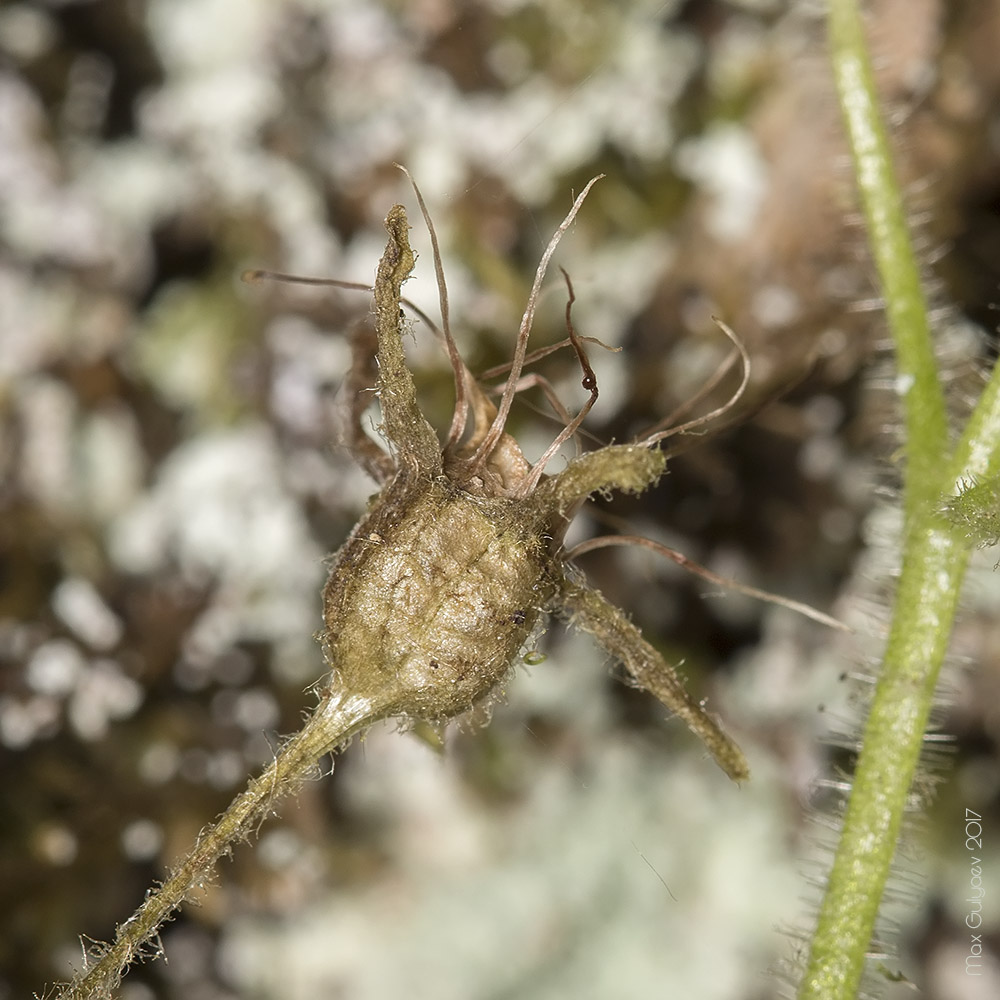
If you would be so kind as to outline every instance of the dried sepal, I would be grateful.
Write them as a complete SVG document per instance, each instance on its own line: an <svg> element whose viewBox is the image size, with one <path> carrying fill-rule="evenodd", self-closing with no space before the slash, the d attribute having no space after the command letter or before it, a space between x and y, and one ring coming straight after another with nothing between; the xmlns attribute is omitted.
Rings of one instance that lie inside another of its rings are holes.
<svg viewBox="0 0 1000 1000"><path fill-rule="evenodd" d="M563 513L571 512L592 494L600 492L620 491L634 494L643 492L657 481L666 470L666 458L660 450L642 445L609 445L572 459L565 469L556 475L541 482L537 490L539 500L552 504Z"/></svg>
<svg viewBox="0 0 1000 1000"><path fill-rule="evenodd" d="M426 476L438 475L441 470L440 448L434 431L419 408L413 375L407 366L400 327L403 320L400 300L402 284L409 276L415 264L415 255L410 247L408 233L409 225L405 209L399 204L391 208L384 225L390 237L378 266L374 289L374 302L378 348L379 379L378 383L384 434L395 448L397 461Z"/></svg>
<svg viewBox="0 0 1000 1000"><path fill-rule="evenodd" d="M638 686L652 693L692 730L702 741L718 765L737 783L749 778L749 767L742 751L714 719L688 692L676 671L668 665L625 614L593 588L573 582L566 578L559 589L560 613L575 627L591 635L611 655L622 662Z"/></svg>
<svg viewBox="0 0 1000 1000"><path fill-rule="evenodd" d="M342 443L361 466L376 483L384 485L397 470L392 457L365 432L364 421L373 394L371 389L376 383L378 376L376 357L378 346L378 338L373 325L367 318L356 326L351 339L351 370L345 380L343 396L341 425L345 428Z"/></svg>

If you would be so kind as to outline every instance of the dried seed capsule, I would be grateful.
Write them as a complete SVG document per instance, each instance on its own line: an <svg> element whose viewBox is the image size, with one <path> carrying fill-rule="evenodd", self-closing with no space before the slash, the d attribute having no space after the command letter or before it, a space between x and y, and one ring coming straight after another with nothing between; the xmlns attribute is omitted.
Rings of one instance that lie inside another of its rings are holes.
<svg viewBox="0 0 1000 1000"><path fill-rule="evenodd" d="M404 472L390 484L338 554L324 592L325 652L333 673L332 686L378 702L385 714L439 721L461 713L486 696L500 683L553 593L551 538L536 502L471 494L442 479L418 482Z"/></svg>
<svg viewBox="0 0 1000 1000"><path fill-rule="evenodd" d="M541 613L553 611L578 622L631 671L638 683L654 692L701 737L728 775L740 781L748 774L743 754L688 694L674 673L614 607L575 580L560 544L567 525L586 498L596 491L642 492L663 474L666 460L653 441L605 447L576 458L556 475L546 476L543 469L590 404L572 420L534 467L528 463L504 425L524 359L531 320L547 262L589 189L588 185L543 254L518 336L514 362L499 408L488 400L457 354L447 323L447 295L439 272L444 335L452 356L458 399L451 432L443 450L417 403L413 379L405 363L400 328L401 287L414 265L405 210L396 205L386 217L389 239L374 283L379 388L384 434L393 449L396 471L335 559L324 593L324 649L332 674L323 700L333 702L346 693L365 702L373 715L440 721L464 712L496 691ZM598 388L567 310L567 326L595 400ZM474 427L466 440L461 437L469 413Z"/></svg>

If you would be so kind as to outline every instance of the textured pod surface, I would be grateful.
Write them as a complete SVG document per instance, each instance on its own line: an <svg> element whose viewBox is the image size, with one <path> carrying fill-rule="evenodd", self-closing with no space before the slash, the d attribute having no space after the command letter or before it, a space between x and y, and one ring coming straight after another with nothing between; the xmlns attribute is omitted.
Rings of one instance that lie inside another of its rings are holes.
<svg viewBox="0 0 1000 1000"><path fill-rule="evenodd" d="M324 592L325 650L339 685L379 704L387 713L432 720L455 716L489 694L504 676L553 592L550 543L537 503L472 495L440 480L415 484L403 475L390 484L338 554Z"/></svg>

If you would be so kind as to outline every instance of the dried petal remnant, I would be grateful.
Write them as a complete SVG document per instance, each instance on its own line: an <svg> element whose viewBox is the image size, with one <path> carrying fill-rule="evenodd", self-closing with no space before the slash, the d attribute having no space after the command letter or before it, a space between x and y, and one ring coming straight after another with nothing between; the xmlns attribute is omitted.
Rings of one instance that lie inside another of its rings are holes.
<svg viewBox="0 0 1000 1000"><path fill-rule="evenodd" d="M662 658L621 611L593 589L579 586L567 581L560 592L564 612L576 627L595 636L604 648L621 659L638 685L654 694L661 702L668 705L709 748L720 767L736 782L749 779L749 767L741 750L690 695L674 670L664 670Z"/></svg>

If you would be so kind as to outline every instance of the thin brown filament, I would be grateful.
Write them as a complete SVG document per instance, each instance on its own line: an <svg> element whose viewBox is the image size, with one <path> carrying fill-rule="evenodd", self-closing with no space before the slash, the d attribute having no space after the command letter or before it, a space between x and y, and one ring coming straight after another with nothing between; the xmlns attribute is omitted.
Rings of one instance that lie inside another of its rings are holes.
<svg viewBox="0 0 1000 1000"><path fill-rule="evenodd" d="M523 367L527 367L567 347L572 346L572 341L567 337L553 344L532 351L526 354ZM491 379L510 371L513 362L506 362L479 373L478 377L481 381ZM579 336L579 340L585 343L594 344L611 353L620 353L623 348L607 345L598 338L591 336Z"/></svg>
<svg viewBox="0 0 1000 1000"><path fill-rule="evenodd" d="M333 278L305 276L263 269L252 269L243 272L241 278L245 283L254 284L267 280L312 286L325 286L357 291L374 292L374 287L360 282L353 282ZM445 341L445 335L432 318L418 305L406 297L400 297L400 304L409 310L415 316L427 325L436 338Z"/></svg>
<svg viewBox="0 0 1000 1000"><path fill-rule="evenodd" d="M571 421L567 424L532 468L530 473L525 479L518 491L521 496L528 496L533 492L544 471L547 464L565 442L573 437L588 413L598 399L599 391L596 376L590 364L583 344L574 327L571 315L575 294L571 280L564 268L560 268L567 286L568 294L565 313L565 318L569 340L576 354L583 373L581 385L591 393L590 398Z"/></svg>
<svg viewBox="0 0 1000 1000"><path fill-rule="evenodd" d="M266 280L314 286L329 286L352 290L374 292L373 286L364 283L347 281L333 278L305 276L264 269L248 269L241 274L241 280L248 284L257 284Z"/></svg>
<svg viewBox="0 0 1000 1000"><path fill-rule="evenodd" d="M470 464L473 471L481 469L502 436L514 396L514 387L521 376L527 351L527 345L540 291L550 260L563 236L572 223L594 184L604 177L603 173L591 179L574 202L569 212L552 237L540 260L519 329L511 371L511 375L492 424L471 459Z"/></svg>
<svg viewBox="0 0 1000 1000"><path fill-rule="evenodd" d="M575 294L570 276L564 268L560 266L559 269L563 276L567 286L568 297L565 309L565 320L570 342L577 355L578 361L584 374L582 381L582 387L590 391L594 392L596 401L597 383L596 376L591 366L583 344L573 325L571 315L572 306L575 301Z"/></svg>
<svg viewBox="0 0 1000 1000"><path fill-rule="evenodd" d="M671 560L687 571L713 584L793 611L827 626L844 631L851 631L850 626L806 604L752 587L715 573L676 550L641 536L623 535L608 535L591 539L578 544L566 553L566 559L571 560L589 552L605 547L634 545L647 548Z"/></svg>
<svg viewBox="0 0 1000 1000"><path fill-rule="evenodd" d="M455 407L451 424L445 444L446 449L458 442L464 432L468 420L469 400L468 381L471 377L462 359L450 328L450 312L447 288L436 230L419 187L405 166L397 163L396 167L403 172L410 182L414 192L430 237L437 284L443 334L454 377L455 389Z"/></svg>
<svg viewBox="0 0 1000 1000"><path fill-rule="evenodd" d="M720 319L713 317L714 322L734 345L742 362L742 377L739 385L726 402L704 415L689 421L643 437L639 442L644 445L651 445L668 437L684 433L688 433L715 420L733 408L743 396L749 383L751 368L750 358L745 346L732 329ZM731 362L727 361L723 367L728 367Z"/></svg>
<svg viewBox="0 0 1000 1000"><path fill-rule="evenodd" d="M355 282L326 277L306 276L264 269L250 269L241 273L241 280L248 284L257 284L268 279L278 282L311 286L325 286L357 291L374 292L374 286L360 282ZM430 327L435 336L443 338L443 335L434 322L419 306L405 297L401 297L399 302Z"/></svg>
<svg viewBox="0 0 1000 1000"><path fill-rule="evenodd" d="M710 394L722 381L739 358L738 352L732 350L722 364L718 365L708 380L693 394L678 405L672 412L644 431L638 436L641 440L662 430L673 426L676 421L695 407Z"/></svg>

